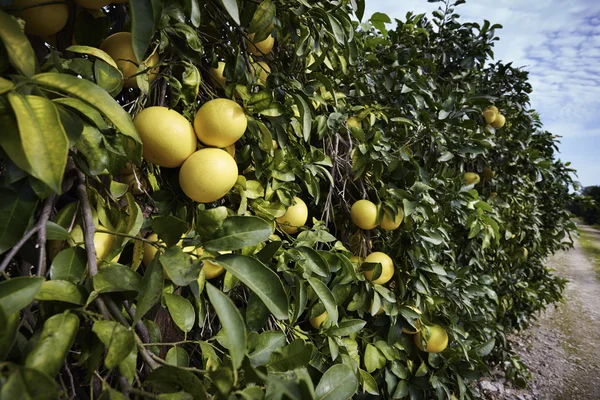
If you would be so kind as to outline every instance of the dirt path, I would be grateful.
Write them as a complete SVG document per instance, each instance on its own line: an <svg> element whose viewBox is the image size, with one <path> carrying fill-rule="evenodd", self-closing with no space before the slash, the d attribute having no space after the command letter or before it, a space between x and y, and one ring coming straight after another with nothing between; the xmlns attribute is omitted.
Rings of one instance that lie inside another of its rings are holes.
<svg viewBox="0 0 600 400"><path fill-rule="evenodd" d="M522 391L510 389L510 384L503 388L502 380L483 383L482 390L485 398L502 399L560 400L577 400L600 399L600 282L589 260L577 241L573 250L557 254L549 263L559 275L569 280L564 294L565 302L547 310L530 329L514 339L515 346L522 359L530 368L533 378L530 389ZM600 232L590 227L580 225L580 229L596 239L600 247Z"/></svg>

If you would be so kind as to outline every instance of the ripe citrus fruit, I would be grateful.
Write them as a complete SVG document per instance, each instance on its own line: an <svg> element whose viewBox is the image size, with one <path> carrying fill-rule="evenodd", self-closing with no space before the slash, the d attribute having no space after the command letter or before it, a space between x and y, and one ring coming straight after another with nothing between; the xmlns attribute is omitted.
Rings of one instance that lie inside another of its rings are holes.
<svg viewBox="0 0 600 400"><path fill-rule="evenodd" d="M499 109L495 106L490 106L486 108L486 112L488 110L492 111L496 114L499 114Z"/></svg>
<svg viewBox="0 0 600 400"><path fill-rule="evenodd" d="M111 251L116 237L112 234L100 232L95 232L94 237L94 244L96 252L97 259L104 260L108 255Z"/></svg>
<svg viewBox="0 0 600 400"><path fill-rule="evenodd" d="M362 264L363 261L361 257L357 256L352 256L350 259L351 262L358 265Z"/></svg>
<svg viewBox="0 0 600 400"><path fill-rule="evenodd" d="M421 332L417 333L414 337L414 341L416 345L420 350L425 351L431 353L438 353L443 351L447 347L448 343L448 336L445 330L441 326L437 325L430 326L424 326ZM423 334L427 345L424 350L421 341L421 334Z"/></svg>
<svg viewBox="0 0 600 400"><path fill-rule="evenodd" d="M218 87L219 86L225 86L226 82L226 79L224 75L224 70L226 65L225 62L223 62L219 61L218 64L217 68L212 68L208 71L213 80L213 83L216 83Z"/></svg>
<svg viewBox="0 0 600 400"><path fill-rule="evenodd" d="M104 51L112 57L122 71L125 80L123 86L136 88L138 87L135 75L140 62L136 57L133 50L131 33L127 32L120 32L112 35L105 39L99 48ZM148 68L158 63L159 59L158 54L154 53L147 62ZM150 70L149 79L151 81L157 77L157 68Z"/></svg>
<svg viewBox="0 0 600 400"><path fill-rule="evenodd" d="M196 151L197 145L197 140L192 126L188 120L180 114L165 107L153 106L143 110L135 117L133 121L143 143L143 154L144 158L153 163L163 167L174 168L182 165L187 158Z"/></svg>
<svg viewBox="0 0 600 400"><path fill-rule="evenodd" d="M185 161L180 170L179 175L180 186L185 194L192 199L201 203L209 203L218 200L227 194L236 183L238 175L238 168L234 159L224 150L212 148L205 148L195 152Z"/></svg>
<svg viewBox="0 0 600 400"><path fill-rule="evenodd" d="M373 280L374 270L364 271L364 275L367 280L373 283L382 285L386 283L393 277L394 273L394 265L392 260L387 254L380 252L374 252L367 256L363 261L363 263L381 263L381 275L377 279Z"/></svg>
<svg viewBox="0 0 600 400"><path fill-rule="evenodd" d="M244 111L242 107L232 100L219 98L206 102L198 111L194 120L194 130L199 140L206 145L223 148L235 143L245 132L247 125L247 119Z"/></svg>
<svg viewBox="0 0 600 400"><path fill-rule="evenodd" d="M505 125L506 119L505 121L505 116L501 114L498 114L496 118L492 124L491 124L494 128L498 129L503 127Z"/></svg>
<svg viewBox="0 0 600 400"><path fill-rule="evenodd" d="M264 85L265 84L268 77L271 72L271 70L267 63L263 61L258 61L260 62L252 63L251 65L255 75L258 77L259 83L263 84Z"/></svg>
<svg viewBox="0 0 600 400"><path fill-rule="evenodd" d="M355 117L350 117L347 121L347 123L348 127L353 128L360 128L361 126L361 124L359 120Z"/></svg>
<svg viewBox="0 0 600 400"><path fill-rule="evenodd" d="M310 319L310 323L315 329L319 329L328 317L328 315L327 311L324 311L323 313L316 317Z"/></svg>
<svg viewBox="0 0 600 400"><path fill-rule="evenodd" d="M159 249L156 247L146 242L145 241L143 246L144 252L142 262L147 268L155 257ZM146 239L150 241L158 241L158 235L153 232ZM161 240L159 243L164 244Z"/></svg>
<svg viewBox="0 0 600 400"><path fill-rule="evenodd" d="M225 269L221 266L214 263L209 260L203 260L203 266L202 268L205 274L205 279L212 279L219 276L225 272ZM197 248L196 254L201 257L204 253L204 250L201 248ZM223 251L218 254L230 254L232 251Z"/></svg>
<svg viewBox="0 0 600 400"><path fill-rule="evenodd" d="M294 204L287 209L284 215L276 219L280 226L283 231L289 234L293 234L298 231L298 227L302 226L306 223L308 216L308 210L306 205L304 201L298 197L294 197Z"/></svg>
<svg viewBox="0 0 600 400"><path fill-rule="evenodd" d="M235 158L235 144L232 144L228 146L223 149L227 152L227 153L231 155L231 157Z"/></svg>
<svg viewBox="0 0 600 400"><path fill-rule="evenodd" d="M478 174L476 173L470 172L468 172L463 175L464 179L464 184L466 185L477 184L480 182L480 178Z"/></svg>
<svg viewBox="0 0 600 400"><path fill-rule="evenodd" d="M416 328L408 327L410 328L402 328L402 332L409 334L416 334L421 331L420 330L420 323L419 319L415 319L414 322L413 322ZM411 309L420 315L422 314L420 310L416 307L412 306L406 306Z"/></svg>
<svg viewBox="0 0 600 400"><path fill-rule="evenodd" d="M258 56L266 55L273 49L275 39L270 35L264 40L260 42L256 43L253 42L255 34L249 34L249 40L246 40L246 42L248 49L253 55Z"/></svg>
<svg viewBox="0 0 600 400"><path fill-rule="evenodd" d="M403 210L399 207L398 212L398 213L393 221L390 218L386 212L385 211L380 225L384 230L388 231L392 231L398 228L401 224L403 220L404 215Z"/></svg>
<svg viewBox="0 0 600 400"><path fill-rule="evenodd" d="M496 120L497 116L497 114L492 110L487 110L482 113L482 114L487 124L491 124Z"/></svg>
<svg viewBox="0 0 600 400"><path fill-rule="evenodd" d="M40 36L48 36L53 35L60 31L67 23L69 15L69 9L66 1L61 3L51 0L15 0L11 7L15 9L23 9L14 14L25 21L25 32L29 34ZM54 4L46 4L48 3L56 3Z"/></svg>
<svg viewBox="0 0 600 400"><path fill-rule="evenodd" d="M351 210L351 218L354 224L358 226L359 228L367 230L375 228L377 225L377 219L378 215L377 208L375 204L368 200L363 199L356 202L352 205Z"/></svg>

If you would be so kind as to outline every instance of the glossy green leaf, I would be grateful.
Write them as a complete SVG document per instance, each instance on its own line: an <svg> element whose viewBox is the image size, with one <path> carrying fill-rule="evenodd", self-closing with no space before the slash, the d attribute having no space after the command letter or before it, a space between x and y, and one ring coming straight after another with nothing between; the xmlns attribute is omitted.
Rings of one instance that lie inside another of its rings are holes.
<svg viewBox="0 0 600 400"><path fill-rule="evenodd" d="M366 321L359 319L352 319L350 320L346 320L339 322L338 326L333 328L329 331L332 335L339 336L341 337L350 335L357 332L360 332L365 325L366 325Z"/></svg>
<svg viewBox="0 0 600 400"><path fill-rule="evenodd" d="M188 354L184 348L175 346L175 347L170 348L166 355L165 360L168 364L181 367L188 367L190 359Z"/></svg>
<svg viewBox="0 0 600 400"><path fill-rule="evenodd" d="M30 174L32 170L25 154L16 118L8 103L0 102L0 126L2 126L2 135L0 135L0 145L4 150L14 164L24 171Z"/></svg>
<svg viewBox="0 0 600 400"><path fill-rule="evenodd" d="M75 145L80 154L84 156L90 174L95 175L100 175L107 169L109 159L107 152L103 144L103 136L97 128L86 123L83 126L82 136L81 136Z"/></svg>
<svg viewBox="0 0 600 400"><path fill-rule="evenodd" d="M307 280L325 307L326 311L327 311L329 320L335 325L337 325L338 316L338 312L336 303L333 295L327 286L321 281L315 278L309 277Z"/></svg>
<svg viewBox="0 0 600 400"><path fill-rule="evenodd" d="M137 59L141 61L145 59L145 54L151 42L154 32L154 19L153 4L151 0L129 0L129 4L131 13L132 35L132 42L134 53Z"/></svg>
<svg viewBox="0 0 600 400"><path fill-rule="evenodd" d="M23 149L31 169L31 173L55 191L60 193L64 170L66 166L69 144L65 131L60 120L58 110L52 102L43 97L31 95L27 96L22 96L16 93L9 93L8 98L16 116L22 140Z"/></svg>
<svg viewBox="0 0 600 400"><path fill-rule="evenodd" d="M235 276L247 286L257 295L276 318L284 320L288 318L288 301L286 293L282 283L278 275L269 268L253 257L234 254L228 254L217 257L216 261Z"/></svg>
<svg viewBox="0 0 600 400"><path fill-rule="evenodd" d="M267 366L271 369L282 372L288 371L306 366L310 362L313 346L300 339L296 339L286 346L278 349L273 352L270 357Z"/></svg>
<svg viewBox="0 0 600 400"><path fill-rule="evenodd" d="M209 251L237 250L247 246L252 246L262 242L268 239L272 231L271 227L267 222L260 218L252 216L234 216L226 219L218 230L202 243L204 248Z"/></svg>
<svg viewBox="0 0 600 400"><path fill-rule="evenodd" d="M151 225L152 229L159 237L169 247L176 245L181 239L188 229L187 224L182 220L176 217L168 215L169 216L161 216L151 219Z"/></svg>
<svg viewBox="0 0 600 400"><path fill-rule="evenodd" d="M0 309L0 362L5 360L14 344L16 339L20 324L20 313L16 312L12 314L7 314L1 306Z"/></svg>
<svg viewBox="0 0 600 400"><path fill-rule="evenodd" d="M363 389L366 392L373 395L379 395L379 391L378 387L377 382L373 377L373 376L366 371L359 369L359 372Z"/></svg>
<svg viewBox="0 0 600 400"><path fill-rule="evenodd" d="M233 367L237 369L240 367L245 356L246 346L246 329L243 319L234 303L221 291L209 283L206 283L206 289L209 299L217 314L220 322L227 337L229 344L229 351Z"/></svg>
<svg viewBox="0 0 600 400"><path fill-rule="evenodd" d="M98 129L102 130L106 130L109 128L107 124L102 116L99 111L87 103L83 101L76 98L69 97L67 98L61 98L53 99L52 101L59 104L66 106L78 112L87 119L95 125Z"/></svg>
<svg viewBox="0 0 600 400"><path fill-rule="evenodd" d="M66 229L59 225L49 220L46 224L46 236L47 240L66 240L70 239L69 233Z"/></svg>
<svg viewBox="0 0 600 400"><path fill-rule="evenodd" d="M202 268L202 264L199 259L184 252L182 248L178 246L174 246L169 248L161 255L159 259L167 274L174 284L181 286L186 286L195 281L198 277Z"/></svg>
<svg viewBox="0 0 600 400"><path fill-rule="evenodd" d="M164 273L163 268L159 261L155 258L145 272L142 281L140 291L138 296L138 300L132 325L135 325L161 298L164 282Z"/></svg>
<svg viewBox="0 0 600 400"><path fill-rule="evenodd" d="M73 283L62 280L52 280L43 282L41 289L35 297L37 301L59 301L74 304L81 305L85 304L85 298L78 288Z"/></svg>
<svg viewBox="0 0 600 400"><path fill-rule="evenodd" d="M344 364L336 364L330 368L324 373L315 389L315 395L317 400L328 400L347 399L351 398L358 388L358 380L351 368Z"/></svg>
<svg viewBox="0 0 600 400"><path fill-rule="evenodd" d="M74 284L80 283L83 279L87 263L87 254L84 248L78 247L69 247L59 252L52 262L50 270L50 278L53 280L59 280L68 281Z"/></svg>
<svg viewBox="0 0 600 400"><path fill-rule="evenodd" d="M111 96L116 97L121 91L123 87L123 73L117 68L115 68L102 60L96 60L94 63L94 77L97 85L107 91Z"/></svg>
<svg viewBox="0 0 600 400"><path fill-rule="evenodd" d="M271 354L277 350L287 345L285 336L283 332L273 331L267 331L260 334L258 337L256 345L248 355L251 365L255 367L266 365L269 361Z"/></svg>
<svg viewBox="0 0 600 400"><path fill-rule="evenodd" d="M249 33L257 33L254 37L254 42L257 43L266 39L269 33L268 30L272 26L274 18L276 17L276 7L271 0L264 0L259 5L254 13L248 29Z"/></svg>
<svg viewBox="0 0 600 400"><path fill-rule="evenodd" d="M116 367L128 357L135 345L134 333L132 329L124 326L116 322L112 321L100 320L102 321L96 321L93 326L93 331L107 348L104 364L108 369L112 369Z"/></svg>
<svg viewBox="0 0 600 400"><path fill-rule="evenodd" d="M236 0L220 0L221 3L233 20L237 25L240 25L240 20L238 7L237 2Z"/></svg>
<svg viewBox="0 0 600 400"><path fill-rule="evenodd" d="M182 389L186 392L192 395L194 400L202 400L206 399L206 394L203 388L202 381L193 372L172 366L161 366L150 373L144 383L148 384L156 391L160 393L174 393Z"/></svg>
<svg viewBox="0 0 600 400"><path fill-rule="evenodd" d="M76 53L90 55L102 60L114 68L118 70L119 69L116 63L111 56L102 50L98 48L89 46L76 45L72 45L65 50L70 51Z"/></svg>
<svg viewBox="0 0 600 400"><path fill-rule="evenodd" d="M188 332L193 328L196 316L192 304L185 298L175 294L165 293L163 295L169 312L176 325L184 332Z"/></svg>
<svg viewBox="0 0 600 400"><path fill-rule="evenodd" d="M131 269L131 268L121 265L112 264L101 268L93 278L93 282L94 290L99 293L118 292L133 292L137 293L140 291L142 280L141 276Z"/></svg>
<svg viewBox="0 0 600 400"><path fill-rule="evenodd" d="M223 206L207 209L202 209L198 208L196 212L196 233L202 236L206 236L211 234L218 230L222 226L223 222L228 216L227 208Z"/></svg>
<svg viewBox="0 0 600 400"><path fill-rule="evenodd" d="M35 211L38 201L30 186L25 182L17 185L15 190L7 188L0 188L0 197L2 200L0 203L0 254L4 253L20 240L23 236Z"/></svg>
<svg viewBox="0 0 600 400"><path fill-rule="evenodd" d="M11 279L0 282L0 307L2 307L7 315L15 313L21 310L31 303L39 292L45 280L43 277L16 277Z"/></svg>
<svg viewBox="0 0 600 400"><path fill-rule="evenodd" d="M26 77L30 77L34 75L36 70L36 59L34 51L19 24L13 17L1 10L0 11L0 38L7 52L10 63Z"/></svg>
<svg viewBox="0 0 600 400"><path fill-rule="evenodd" d="M328 277L330 272L327 263L319 253L313 249L309 247L305 246L299 246L295 250L300 256L299 264L306 267L310 271L320 276L324 277Z"/></svg>
<svg viewBox="0 0 600 400"><path fill-rule="evenodd" d="M371 373L375 371L384 367L386 362L385 358L378 349L377 347L369 343L366 347L364 358L364 362L367 372Z"/></svg>
<svg viewBox="0 0 600 400"><path fill-rule="evenodd" d="M137 346L133 346L131 351L127 357L119 364L119 372L127 381L131 385L134 381L137 375L137 368L138 350Z"/></svg>

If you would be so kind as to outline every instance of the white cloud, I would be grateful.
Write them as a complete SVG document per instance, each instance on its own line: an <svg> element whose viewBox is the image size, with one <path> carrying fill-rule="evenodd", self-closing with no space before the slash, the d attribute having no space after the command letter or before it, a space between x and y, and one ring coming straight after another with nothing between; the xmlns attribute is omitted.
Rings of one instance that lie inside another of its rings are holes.
<svg viewBox="0 0 600 400"><path fill-rule="evenodd" d="M580 155L592 146L600 152L600 129L597 122L600 111L600 0L467 0L467 4L457 7L456 11L463 21L481 22L485 19L503 25L503 29L495 31L501 41L495 43L494 51L496 59L522 66L530 72L530 78L534 91L531 96L533 108L539 112L547 130L563 137L563 147L567 149L561 158L573 161L574 167L579 169L583 185L600 184L600 162L594 157L593 162ZM431 12L444 3L429 3L424 0L367 0L365 20L377 11L386 13L392 18L403 20L407 11L418 13ZM581 143L580 138L585 138L587 148L576 150L574 143Z"/></svg>

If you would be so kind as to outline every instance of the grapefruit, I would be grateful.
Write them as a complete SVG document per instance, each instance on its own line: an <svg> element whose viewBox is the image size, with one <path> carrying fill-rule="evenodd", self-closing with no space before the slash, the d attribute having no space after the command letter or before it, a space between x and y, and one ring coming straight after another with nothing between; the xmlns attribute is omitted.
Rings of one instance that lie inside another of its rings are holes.
<svg viewBox="0 0 600 400"><path fill-rule="evenodd" d="M487 124L491 124L496 120L497 116L497 114L492 110L487 110L482 113L482 114Z"/></svg>
<svg viewBox="0 0 600 400"><path fill-rule="evenodd" d="M124 79L124 86L127 87L137 88L138 87L135 75L140 62L136 57L133 50L132 41L132 34L128 32L120 32L112 35L105 39L99 48L104 51L112 57L123 73ZM146 62L150 68L159 62L159 58L158 54L154 53ZM149 80L152 81L157 77L157 68L153 68L149 73Z"/></svg>
<svg viewBox="0 0 600 400"><path fill-rule="evenodd" d="M414 341L416 345L420 350L425 351L431 353L440 353L447 347L448 343L448 337L447 333L441 326L437 325L433 325L431 326L424 326L421 332L417 333L414 337ZM424 349L421 343L421 334L423 334L426 342L426 348Z"/></svg>
<svg viewBox="0 0 600 400"><path fill-rule="evenodd" d="M53 0L15 0L11 7L17 9L23 9L14 14L25 21L25 32L32 35L43 36L51 36L61 31L68 21L69 13L67 2L59 3Z"/></svg>
<svg viewBox="0 0 600 400"><path fill-rule="evenodd" d="M143 143L143 155L145 159L157 165L164 167L173 168L181 166L187 158L195 152L197 147L197 140L192 126L188 120L176 111L164 107L154 106L143 110L135 117L133 121Z"/></svg>
<svg viewBox="0 0 600 400"><path fill-rule="evenodd" d="M207 102L197 111L194 121L194 130L199 140L206 145L223 148L235 143L245 132L247 125L247 119L244 111L242 107L234 101L227 99L219 98Z"/></svg>
<svg viewBox="0 0 600 400"><path fill-rule="evenodd" d="M212 68L209 70L209 74L216 85L221 87L226 85L226 79L224 75L224 69L226 65L225 62L219 61L217 67L218 68Z"/></svg>
<svg viewBox="0 0 600 400"><path fill-rule="evenodd" d="M480 182L480 178L478 174L476 173L470 172L468 172L463 175L464 179L464 184L466 185L477 184Z"/></svg>
<svg viewBox="0 0 600 400"><path fill-rule="evenodd" d="M204 148L193 153L183 164L179 173L179 179L180 185L184 193L193 200L202 203L209 203L218 200L227 194L236 183L238 175L238 168L236 162L227 152L220 149L212 148Z"/></svg>
<svg viewBox="0 0 600 400"><path fill-rule="evenodd" d="M498 114L496 118L491 125L495 128L498 129L502 128L505 124L506 120L504 115L500 114Z"/></svg>
<svg viewBox="0 0 600 400"><path fill-rule="evenodd" d="M385 211L380 225L384 230L388 231L392 231L398 228L401 224L404 216L403 211L400 207L398 210L398 213L393 221Z"/></svg>
<svg viewBox="0 0 600 400"><path fill-rule="evenodd" d="M310 323L315 329L319 329L326 320L328 318L328 314L327 311L324 311L323 313L316 317L310 319Z"/></svg>
<svg viewBox="0 0 600 400"><path fill-rule="evenodd" d="M364 271L364 275L367 280L373 283L382 285L388 282L393 277L394 273L394 265L392 259L386 254L382 252L374 252L367 256L363 261L363 263L381 263L381 275L377 279L373 280L374 270Z"/></svg>
<svg viewBox="0 0 600 400"><path fill-rule="evenodd" d="M352 205L351 210L351 218L354 224L358 226L359 228L367 230L375 228L377 225L377 219L378 215L377 206L369 200L364 200L364 199L356 202Z"/></svg>
<svg viewBox="0 0 600 400"><path fill-rule="evenodd" d="M275 220L280 224L280 228L285 232L289 234L293 234L298 231L298 227L303 226L306 222L308 218L308 210L306 205L304 201L298 197L294 197L294 204L287 209L284 215Z"/></svg>
<svg viewBox="0 0 600 400"><path fill-rule="evenodd" d="M271 34L264 40L260 42L256 43L253 42L255 34L251 33L253 34L249 34L249 40L246 40L246 42L248 49L254 56L258 56L267 55L272 49L274 45L275 40Z"/></svg>

